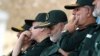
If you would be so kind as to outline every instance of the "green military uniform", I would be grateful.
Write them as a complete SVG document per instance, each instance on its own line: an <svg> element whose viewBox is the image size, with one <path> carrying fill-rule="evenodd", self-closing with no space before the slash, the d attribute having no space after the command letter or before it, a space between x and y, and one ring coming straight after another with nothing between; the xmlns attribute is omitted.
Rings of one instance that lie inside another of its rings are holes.
<svg viewBox="0 0 100 56"><path fill-rule="evenodd" d="M100 26L98 26L96 27L87 34L86 38L85 38L80 46L80 52L79 56L92 56L93 52L94 52L95 46L94 47L95 43L95 42L97 38L100 31Z"/></svg>
<svg viewBox="0 0 100 56"><path fill-rule="evenodd" d="M73 51L77 51L75 49L79 47L81 42L83 41L87 34L88 33L93 29L95 28L95 24L91 24L87 26L87 28L80 30L78 30L75 32L74 33L69 39L65 37L64 37L62 41L60 41L59 46L60 44L60 49L61 47L64 51L68 52Z"/></svg>
<svg viewBox="0 0 100 56"><path fill-rule="evenodd" d="M61 54L57 52L60 47L58 42L53 44L54 44L43 51L40 56L61 56ZM66 37L66 39L69 39L69 36L71 36L71 34L66 32L66 33L64 33L62 34L61 41L63 37ZM66 37L66 36L68 36ZM68 37L68 38L67 37ZM58 40L59 41L59 40Z"/></svg>
<svg viewBox="0 0 100 56"><path fill-rule="evenodd" d="M53 53L52 52L54 53L60 48L56 45L58 44L53 44L53 45L47 48L42 52L40 56L49 56ZM59 54L61 53L56 53ZM55 56L54 54L53 56ZM58 56L57 54L56 56Z"/></svg>
<svg viewBox="0 0 100 56"><path fill-rule="evenodd" d="M97 39L96 38L95 47L95 53L94 51L95 55L92 56L100 56L100 32L99 35Z"/></svg>
<svg viewBox="0 0 100 56"><path fill-rule="evenodd" d="M91 56L93 52L94 48L93 50L94 47L94 43L96 38L98 34L97 31L100 32L98 30L98 26L97 29L95 29L97 25L96 24L86 36L84 40L82 42L78 48L76 48L76 50L69 54L71 55L68 56ZM92 49L91 50L91 48L92 48Z"/></svg>
<svg viewBox="0 0 100 56"><path fill-rule="evenodd" d="M83 29L80 30L80 29L71 34L70 34L67 32L63 33L61 38L59 42L58 41L56 45L51 45L56 47L51 48L53 47L50 47L44 51L41 55L42 56L52 56L56 55L58 56L59 55L58 51L59 47L60 48L67 52L73 51L77 48L78 48L83 39L85 38L87 33L89 33L89 31L91 31L94 27L95 29L95 24L90 24L92 25L88 25L87 28ZM57 54L58 54L58 55L57 55Z"/></svg>
<svg viewBox="0 0 100 56"><path fill-rule="evenodd" d="M40 56L41 52L48 47L52 45L52 43L49 38L49 37L45 39L40 43L37 43L31 46L26 50L22 56Z"/></svg>
<svg viewBox="0 0 100 56"><path fill-rule="evenodd" d="M94 43L94 48L92 56L100 56L100 31L100 25L98 25L98 29L99 31L97 32L98 34L96 38L95 36L96 39Z"/></svg>

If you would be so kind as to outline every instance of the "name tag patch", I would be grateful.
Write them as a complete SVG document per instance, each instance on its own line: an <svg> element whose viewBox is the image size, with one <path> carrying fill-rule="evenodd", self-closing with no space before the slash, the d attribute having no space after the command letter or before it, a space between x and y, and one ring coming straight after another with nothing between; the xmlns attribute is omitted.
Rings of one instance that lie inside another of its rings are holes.
<svg viewBox="0 0 100 56"><path fill-rule="evenodd" d="M93 36L91 34L87 34L86 36L87 38L91 38Z"/></svg>

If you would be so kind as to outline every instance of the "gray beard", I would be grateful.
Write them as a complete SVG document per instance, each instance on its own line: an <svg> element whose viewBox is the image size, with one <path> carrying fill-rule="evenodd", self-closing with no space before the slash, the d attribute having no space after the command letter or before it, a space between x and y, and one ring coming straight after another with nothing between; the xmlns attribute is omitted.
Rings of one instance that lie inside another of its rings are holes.
<svg viewBox="0 0 100 56"><path fill-rule="evenodd" d="M95 8L93 12L93 16L97 17L100 16L100 8Z"/></svg>
<svg viewBox="0 0 100 56"><path fill-rule="evenodd" d="M50 40L53 42L57 42L60 38L61 36L61 32L59 32L53 36L50 36Z"/></svg>

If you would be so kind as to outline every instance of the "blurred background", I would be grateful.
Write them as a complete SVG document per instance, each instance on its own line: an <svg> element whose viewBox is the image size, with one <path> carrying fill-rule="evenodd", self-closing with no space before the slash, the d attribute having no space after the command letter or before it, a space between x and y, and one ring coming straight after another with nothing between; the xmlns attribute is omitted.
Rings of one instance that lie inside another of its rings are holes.
<svg viewBox="0 0 100 56"><path fill-rule="evenodd" d="M4 15L9 19L7 20L6 18L6 25L4 26L6 26L4 30L5 30L3 38L1 36L0 38L2 38L3 42L2 40L3 46L2 48L3 52L2 50L3 55L7 55L13 48L17 40L17 36L16 38L17 33L12 31L11 28L12 26L17 27L15 26L20 26L24 24L24 20L27 19L34 19L37 14L41 12L47 12L51 10L58 9L60 9L66 12L67 15L69 20L70 20L72 15L71 14L72 11L68 10L67 10L63 7L66 5L75 3L76 0L0 0L0 11L2 11L6 14L2 14ZM3 33L0 34L1 35L3 35ZM0 16L2 16L1 14Z"/></svg>

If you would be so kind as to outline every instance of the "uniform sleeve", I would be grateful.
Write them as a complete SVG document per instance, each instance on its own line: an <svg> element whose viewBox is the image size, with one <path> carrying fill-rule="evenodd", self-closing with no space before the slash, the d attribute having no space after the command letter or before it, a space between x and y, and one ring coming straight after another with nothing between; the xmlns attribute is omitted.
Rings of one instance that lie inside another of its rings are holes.
<svg viewBox="0 0 100 56"><path fill-rule="evenodd" d="M69 52L73 50L79 46L80 44L80 42L85 38L81 35L78 35L78 33L75 34L71 36L72 35L68 35L64 36L64 37L60 45L61 45L61 49L62 49L67 52Z"/></svg>
<svg viewBox="0 0 100 56"><path fill-rule="evenodd" d="M71 35L71 33L67 32L63 32L60 40L57 44L58 44L60 48L65 49L67 45L65 44L68 42Z"/></svg>

